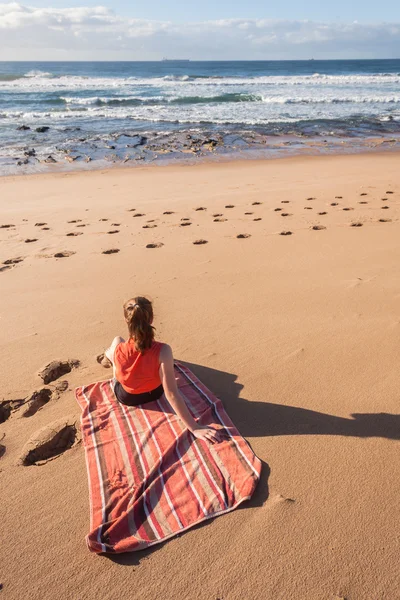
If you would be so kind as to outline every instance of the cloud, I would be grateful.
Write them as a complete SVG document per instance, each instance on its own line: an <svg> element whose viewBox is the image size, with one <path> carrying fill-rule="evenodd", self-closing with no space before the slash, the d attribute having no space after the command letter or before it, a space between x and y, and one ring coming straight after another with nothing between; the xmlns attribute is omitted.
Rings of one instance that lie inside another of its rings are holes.
<svg viewBox="0 0 400 600"><path fill-rule="evenodd" d="M261 19L228 19L180 24L150 20L121 17L107 7L47 8L37 8L16 3L0 4L0 60L49 60L53 59L76 60L157 60L164 56L189 58L193 60L266 59L341 58L380 58L400 57L400 23L323 22Z"/></svg>

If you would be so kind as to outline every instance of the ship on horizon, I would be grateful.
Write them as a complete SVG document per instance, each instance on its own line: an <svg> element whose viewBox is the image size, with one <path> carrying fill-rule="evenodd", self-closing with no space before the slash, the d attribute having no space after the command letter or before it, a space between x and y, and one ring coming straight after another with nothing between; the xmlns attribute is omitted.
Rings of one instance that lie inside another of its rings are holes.
<svg viewBox="0 0 400 600"><path fill-rule="evenodd" d="M163 57L162 62L170 62L181 63L185 63L190 62L190 59L169 59L165 57Z"/></svg>

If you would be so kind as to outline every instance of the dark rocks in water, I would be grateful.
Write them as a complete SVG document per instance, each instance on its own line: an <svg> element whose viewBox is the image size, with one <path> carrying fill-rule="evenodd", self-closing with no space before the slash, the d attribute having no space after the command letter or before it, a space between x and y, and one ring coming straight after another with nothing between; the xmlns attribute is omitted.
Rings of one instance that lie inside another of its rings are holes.
<svg viewBox="0 0 400 600"><path fill-rule="evenodd" d="M16 128L18 129L16 130L25 131L32 129L30 127L25 125L22 125Z"/></svg>
<svg viewBox="0 0 400 600"><path fill-rule="evenodd" d="M137 138L135 142L133 143L127 144L126 147L133 148L144 145L148 140L148 138L147 137L138 135L139 136L129 136L126 134L122 134L128 137L135 137Z"/></svg>
<svg viewBox="0 0 400 600"><path fill-rule="evenodd" d="M115 145L106 145L107 150L108 149L113 149L113 151L116 147Z"/></svg>
<svg viewBox="0 0 400 600"><path fill-rule="evenodd" d="M80 361L75 359L70 359L65 361L55 360L51 362L38 372L39 377L41 377L44 383L47 384L53 381L70 372L74 368L78 367L80 365Z"/></svg>
<svg viewBox="0 0 400 600"><path fill-rule="evenodd" d="M24 151L24 155L28 157L31 157L36 156L36 151L33 147L32 149L27 149Z"/></svg>
<svg viewBox="0 0 400 600"><path fill-rule="evenodd" d="M57 162L50 154L43 162L47 163L51 163L52 164Z"/></svg>
<svg viewBox="0 0 400 600"><path fill-rule="evenodd" d="M27 158L26 158L22 160L18 160L17 164L18 166L25 165L29 163L29 159Z"/></svg>
<svg viewBox="0 0 400 600"><path fill-rule="evenodd" d="M35 129L35 131L39 133L43 133L47 132L50 128L49 126L40 126Z"/></svg>

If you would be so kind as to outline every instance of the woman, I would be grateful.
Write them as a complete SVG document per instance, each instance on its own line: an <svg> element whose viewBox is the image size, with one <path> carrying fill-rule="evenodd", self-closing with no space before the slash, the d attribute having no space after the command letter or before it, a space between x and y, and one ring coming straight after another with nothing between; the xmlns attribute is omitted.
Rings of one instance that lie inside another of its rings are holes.
<svg viewBox="0 0 400 600"><path fill-rule="evenodd" d="M125 405L134 406L159 399L164 392L169 403L186 426L193 434L197 438L214 442L219 442L217 430L211 427L198 425L190 413L183 398L179 392L175 378L173 354L170 345L154 341L153 312L151 301L143 297L135 297L124 304L124 314L129 332L129 338L127 342L121 337L115 337L110 346L105 352L105 356L112 363L116 380L114 391L118 401Z"/></svg>

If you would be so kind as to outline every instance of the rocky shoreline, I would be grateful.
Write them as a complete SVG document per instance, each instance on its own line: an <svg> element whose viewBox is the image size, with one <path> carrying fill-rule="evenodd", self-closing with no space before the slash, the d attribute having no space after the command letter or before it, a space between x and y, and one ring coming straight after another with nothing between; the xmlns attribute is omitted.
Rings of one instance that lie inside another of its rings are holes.
<svg viewBox="0 0 400 600"><path fill-rule="evenodd" d="M113 164L119 165L156 162L167 163L171 161L190 161L198 159L211 159L224 156L228 158L272 158L280 156L307 153L329 153L392 149L398 149L400 145L400 137L349 138L309 136L303 133L292 135L273 135L251 130L233 132L203 131L147 132L143 133L129 132L117 132L104 135L87 134L81 127L53 128L46 126L39 126L34 129L24 124L17 127L17 131L29 137L14 147L11 155L0 157L0 175L46 171L50 165L62 170L95 168ZM57 144L54 136L65 138Z"/></svg>

